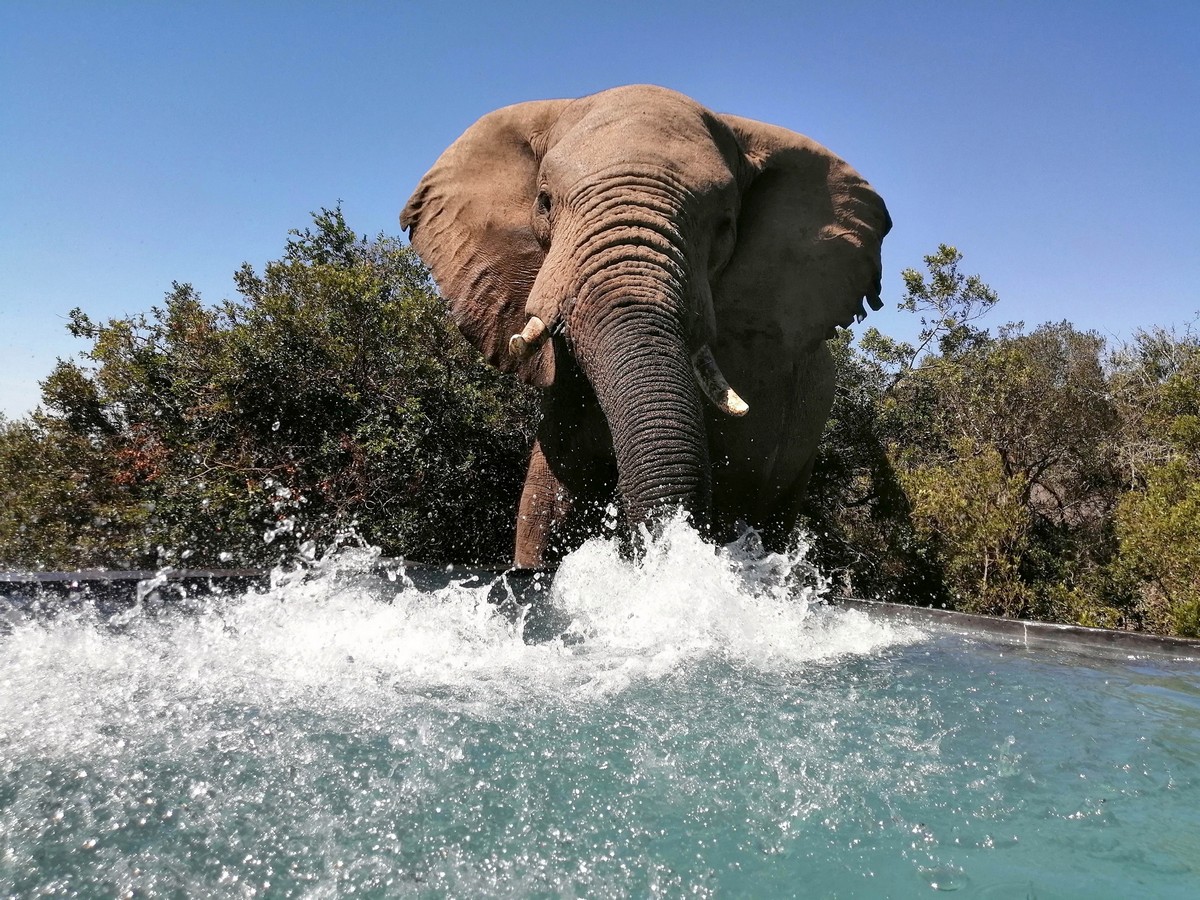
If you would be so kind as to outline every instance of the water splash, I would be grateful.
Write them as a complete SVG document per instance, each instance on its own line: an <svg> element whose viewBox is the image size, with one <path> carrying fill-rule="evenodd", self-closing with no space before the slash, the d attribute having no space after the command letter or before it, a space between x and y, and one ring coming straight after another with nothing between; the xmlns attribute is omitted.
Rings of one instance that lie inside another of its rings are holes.
<svg viewBox="0 0 1200 900"><path fill-rule="evenodd" d="M555 580L552 599L574 617L566 633L582 638L580 653L599 669L588 686L616 689L636 677L658 676L711 656L760 671L782 672L806 662L872 652L887 645L915 640L917 631L869 621L864 615L824 606L825 581L806 558L808 547L804 542L788 554L765 552L753 530L721 549L707 545L681 514L667 522L654 537L643 533L644 555L635 561L623 557L615 541L594 538L565 560Z"/></svg>
<svg viewBox="0 0 1200 900"><path fill-rule="evenodd" d="M822 605L820 580L800 549L791 554L765 554L751 533L727 547L713 549L680 517L669 521L637 562L621 557L616 540L594 539L565 560L545 601L563 625L561 637L529 644L527 615L510 616L494 603L496 580L474 576L451 581L436 590L420 590L402 569L393 580L377 578L378 550L342 546L311 564L274 571L269 589L206 602L192 615L147 614L142 603L108 624L86 610L18 628L4 642L0 720L32 753L95 753L132 707L159 712L232 702L374 714L383 709L437 702L494 714L532 704L575 704L716 659L751 670L780 673L801 665L915 640L918 633Z"/></svg>

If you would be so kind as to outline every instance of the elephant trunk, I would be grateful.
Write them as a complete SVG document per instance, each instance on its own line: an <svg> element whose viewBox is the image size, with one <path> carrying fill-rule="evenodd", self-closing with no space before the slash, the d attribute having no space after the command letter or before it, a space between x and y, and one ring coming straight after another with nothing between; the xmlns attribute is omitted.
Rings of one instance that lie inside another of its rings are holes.
<svg viewBox="0 0 1200 900"><path fill-rule="evenodd" d="M682 506L699 528L707 527L710 508L709 464L702 401L675 305L664 303L661 294L647 298L645 289L632 291L627 284L616 302L610 297L596 305L605 313L573 328L578 357L592 385L610 428L618 471L618 488L627 522L635 525ZM579 306L585 310L593 304L581 302Z"/></svg>

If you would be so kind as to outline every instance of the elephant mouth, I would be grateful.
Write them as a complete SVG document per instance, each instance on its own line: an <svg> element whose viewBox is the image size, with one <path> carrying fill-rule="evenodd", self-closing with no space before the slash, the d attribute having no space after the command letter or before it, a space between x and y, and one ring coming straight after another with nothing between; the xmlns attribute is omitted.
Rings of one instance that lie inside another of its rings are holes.
<svg viewBox="0 0 1200 900"><path fill-rule="evenodd" d="M728 383L721 371L708 344L706 342L690 356L693 372L698 385L708 400L720 411L733 417L743 417L749 410L749 406ZM508 344L509 353L519 362L523 361L535 352L552 336L565 332L565 316L560 313L549 327L540 317L531 316L521 332L511 335Z"/></svg>

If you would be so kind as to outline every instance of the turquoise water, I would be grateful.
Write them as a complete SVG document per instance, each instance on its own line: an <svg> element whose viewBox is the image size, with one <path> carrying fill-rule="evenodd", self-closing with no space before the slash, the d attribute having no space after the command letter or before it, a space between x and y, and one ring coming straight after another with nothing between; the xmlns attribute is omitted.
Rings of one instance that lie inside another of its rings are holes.
<svg viewBox="0 0 1200 900"><path fill-rule="evenodd" d="M1200 897L1200 665L1184 662L1112 660L1022 649L881 622L816 603L804 562L728 548L716 555L678 522L638 566L621 561L611 543L595 541L567 560L551 595L566 637L526 644L521 623L498 613L481 582L419 591L399 572L394 583L369 585L370 554L342 553L312 579L280 578L274 588L180 614L138 609L108 624L81 612L15 623L0 633L0 896L917 897L944 890L970 897Z"/></svg>

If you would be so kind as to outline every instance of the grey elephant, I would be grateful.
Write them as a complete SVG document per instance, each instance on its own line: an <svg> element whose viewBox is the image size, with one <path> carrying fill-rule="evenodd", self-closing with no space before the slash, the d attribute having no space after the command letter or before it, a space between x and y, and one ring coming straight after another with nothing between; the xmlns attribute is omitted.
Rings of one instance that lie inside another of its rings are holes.
<svg viewBox="0 0 1200 900"><path fill-rule="evenodd" d="M551 564L588 534L605 503L617 497L624 522L632 526L682 506L710 535L729 535L739 519L761 529L768 547L787 541L833 399L833 361L824 341L865 314L864 301L880 309L881 243L892 224L882 199L853 168L821 145L788 129L711 111L677 92L654 86L625 86L579 99L525 102L485 115L451 145L421 181L401 214L401 225L430 269L461 331L493 365L543 389L543 414L519 505L514 565L528 568Z"/></svg>

